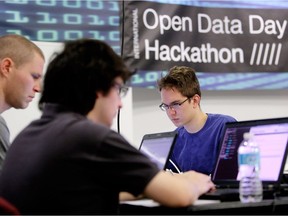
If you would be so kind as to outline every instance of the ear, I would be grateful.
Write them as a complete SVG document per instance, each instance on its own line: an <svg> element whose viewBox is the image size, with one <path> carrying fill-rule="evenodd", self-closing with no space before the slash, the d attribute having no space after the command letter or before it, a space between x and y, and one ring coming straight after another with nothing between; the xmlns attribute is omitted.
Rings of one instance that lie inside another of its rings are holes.
<svg viewBox="0 0 288 216"><path fill-rule="evenodd" d="M96 92L96 99L99 98L103 97L103 93L101 91L97 91L99 92Z"/></svg>
<svg viewBox="0 0 288 216"><path fill-rule="evenodd" d="M199 105L200 103L201 97L197 94L195 94L192 98L193 102L194 102Z"/></svg>
<svg viewBox="0 0 288 216"><path fill-rule="evenodd" d="M8 58L5 58L1 60L0 65L1 73L4 75L2 76L7 76L10 72L13 65L13 63L12 59Z"/></svg>

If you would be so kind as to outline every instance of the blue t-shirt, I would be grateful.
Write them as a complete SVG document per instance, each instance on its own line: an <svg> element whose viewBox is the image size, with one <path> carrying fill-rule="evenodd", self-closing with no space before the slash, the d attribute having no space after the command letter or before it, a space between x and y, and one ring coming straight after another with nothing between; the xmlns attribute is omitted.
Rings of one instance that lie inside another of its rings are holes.
<svg viewBox="0 0 288 216"><path fill-rule="evenodd" d="M208 114L207 120L204 126L201 130L196 133L191 133L187 132L183 126L176 129L178 134L174 148L172 154L170 158L177 167L183 172L187 171L192 170L203 173L208 175L212 173L215 165L218 153L219 145L221 140L221 136L226 122L233 122L237 120L232 117L226 115L218 114ZM168 169L172 169L175 173L177 171L174 167L170 161L167 166Z"/></svg>

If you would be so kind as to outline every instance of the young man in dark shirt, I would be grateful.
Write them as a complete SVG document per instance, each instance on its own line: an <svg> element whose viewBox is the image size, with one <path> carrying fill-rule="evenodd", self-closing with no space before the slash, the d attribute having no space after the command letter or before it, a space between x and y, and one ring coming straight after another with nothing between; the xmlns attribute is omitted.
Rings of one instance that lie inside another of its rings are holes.
<svg viewBox="0 0 288 216"><path fill-rule="evenodd" d="M40 106L43 111L41 118L32 122L16 137L7 155L0 180L0 195L16 206L22 214L80 214L118 214L119 192L127 192L135 196L142 194L147 197L153 199L166 206L177 207L191 205L200 195L215 187L208 176L191 171L180 175L173 175L158 169L156 165L125 140L121 135L110 129L114 117L122 106L121 97L125 95L127 88L123 84L132 76L120 57L105 43L97 40L87 39L81 39L66 43L63 51L56 56L49 65L45 76L43 91L40 101Z"/></svg>

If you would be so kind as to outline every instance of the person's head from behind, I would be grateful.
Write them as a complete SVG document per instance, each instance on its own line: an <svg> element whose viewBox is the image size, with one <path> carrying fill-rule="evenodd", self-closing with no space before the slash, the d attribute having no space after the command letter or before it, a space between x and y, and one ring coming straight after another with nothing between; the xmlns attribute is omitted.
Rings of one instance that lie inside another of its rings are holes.
<svg viewBox="0 0 288 216"><path fill-rule="evenodd" d="M61 105L66 109L89 117L94 120L109 126L113 124L113 119L117 113L118 109L122 107L120 94L127 89L123 88L123 84L130 78L131 74L120 57L115 53L111 47L104 42L91 39L80 39L78 40L66 42L63 51L56 55L54 59L49 63L44 80L43 92L39 104L41 108L46 103L51 103Z"/></svg>
<svg viewBox="0 0 288 216"><path fill-rule="evenodd" d="M44 56L40 48L35 44L31 41L22 36L18 35L6 35L0 37L0 70L1 108L0 113L12 107L17 109L22 108L20 109L26 108L35 96L35 92L36 93L41 91L41 79L43 74L44 60Z"/></svg>
<svg viewBox="0 0 288 216"><path fill-rule="evenodd" d="M168 71L169 72L158 81L158 88L161 94L161 99L162 103L160 106L161 109L166 112L168 116L176 126L179 126L185 124L185 119L190 119L190 116L194 113L190 111L199 107L200 107L200 102L201 94L200 85L194 69L190 67L182 66L174 66Z"/></svg>

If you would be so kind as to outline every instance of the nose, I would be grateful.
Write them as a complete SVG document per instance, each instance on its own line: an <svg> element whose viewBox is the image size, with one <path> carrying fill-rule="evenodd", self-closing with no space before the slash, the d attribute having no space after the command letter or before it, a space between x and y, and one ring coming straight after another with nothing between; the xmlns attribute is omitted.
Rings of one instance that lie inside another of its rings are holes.
<svg viewBox="0 0 288 216"><path fill-rule="evenodd" d="M170 111L175 112L176 112L175 108L174 108L171 106L169 106L167 110L168 112L172 112Z"/></svg>
<svg viewBox="0 0 288 216"><path fill-rule="evenodd" d="M176 113L176 110L174 108L170 107L166 110L166 111L168 115L172 115Z"/></svg>
<svg viewBox="0 0 288 216"><path fill-rule="evenodd" d="M35 82L35 84L33 90L38 93L41 91L41 85L40 81L39 81Z"/></svg>

